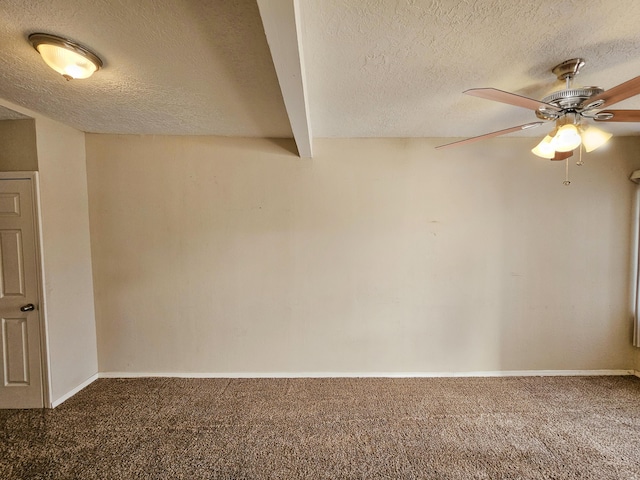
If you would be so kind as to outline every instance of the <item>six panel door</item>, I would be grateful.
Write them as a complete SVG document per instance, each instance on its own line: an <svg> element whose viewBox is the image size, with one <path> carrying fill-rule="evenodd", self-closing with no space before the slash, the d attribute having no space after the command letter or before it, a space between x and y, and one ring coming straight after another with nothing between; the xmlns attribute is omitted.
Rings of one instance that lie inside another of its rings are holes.
<svg viewBox="0 0 640 480"><path fill-rule="evenodd" d="M44 406L42 369L40 315L38 309L38 286L35 219L33 202L32 181L28 179L0 180L0 381L0 408L40 408Z"/></svg>

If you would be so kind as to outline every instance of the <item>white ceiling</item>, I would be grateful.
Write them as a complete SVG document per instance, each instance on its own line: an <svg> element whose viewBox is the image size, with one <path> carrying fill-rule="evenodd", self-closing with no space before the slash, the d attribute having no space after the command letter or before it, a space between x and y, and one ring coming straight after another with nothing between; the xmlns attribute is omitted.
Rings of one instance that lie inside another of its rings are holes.
<svg viewBox="0 0 640 480"><path fill-rule="evenodd" d="M578 56L587 60L575 84L600 86L607 89L640 74L640 2L636 0L263 0L160 0L148 1L110 0L50 0L43 2L0 0L0 97L90 133L178 134L274 137L295 137L300 146L300 129L313 137L459 137L472 136L536 120L533 111L463 95L464 90L475 87L494 87L539 99L562 86L549 71L557 63ZM67 82L43 64L25 37L35 31L58 34L88 46L104 60L105 67L88 80ZM615 134L640 134L640 124L605 124ZM616 108L640 108L640 96L616 104ZM285 50L297 41L299 59ZM286 4L296 7L296 16L278 8ZM526 135L542 135L545 126ZM302 81L292 86L287 83L292 77Z"/></svg>
<svg viewBox="0 0 640 480"><path fill-rule="evenodd" d="M292 135L255 0L144 0L50 0L44 1L0 0L0 97L87 132L155 134L209 134L233 136L287 137ZM25 37L36 31L60 35L87 46L101 57L105 67L88 80L68 82L45 65Z"/></svg>

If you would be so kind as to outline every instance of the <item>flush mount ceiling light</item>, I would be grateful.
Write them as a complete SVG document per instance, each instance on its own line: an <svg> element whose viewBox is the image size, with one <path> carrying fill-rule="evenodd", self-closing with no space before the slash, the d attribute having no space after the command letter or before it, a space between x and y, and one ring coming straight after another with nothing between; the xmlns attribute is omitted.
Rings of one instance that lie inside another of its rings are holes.
<svg viewBox="0 0 640 480"><path fill-rule="evenodd" d="M561 63L553 68L552 72L560 81L566 81L566 88L555 92L542 99L538 100L493 88L477 88L468 90L463 93L470 95L533 110L540 121L525 124L435 147L442 148L469 143L541 125L546 121L555 121L556 127L531 151L537 156L553 160L566 160L568 173L568 159L579 148L580 157L577 164L582 165L582 151L591 152L606 143L612 135L588 124L590 121L601 122L640 122L640 110L602 110L618 102L640 94L640 75L606 91L599 87L572 87L572 81L586 61L580 58L575 58ZM569 185L568 174L564 183Z"/></svg>
<svg viewBox="0 0 640 480"><path fill-rule="evenodd" d="M96 71L101 68L103 64L100 58L95 54L81 45L64 38L53 35L42 33L32 33L28 38L33 47L38 51L47 65L60 74L67 80L76 79L84 79L89 77Z"/></svg>

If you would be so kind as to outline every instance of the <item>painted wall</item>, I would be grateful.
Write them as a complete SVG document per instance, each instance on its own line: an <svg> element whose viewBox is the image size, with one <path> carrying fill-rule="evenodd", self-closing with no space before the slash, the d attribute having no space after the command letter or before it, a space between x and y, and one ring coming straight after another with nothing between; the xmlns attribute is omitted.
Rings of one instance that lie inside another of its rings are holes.
<svg viewBox="0 0 640 480"><path fill-rule="evenodd" d="M38 171L35 121L31 119L0 120L0 171Z"/></svg>
<svg viewBox="0 0 640 480"><path fill-rule="evenodd" d="M305 373L465 372L507 370L632 369L636 354L630 344L630 223L633 187L627 175L639 165L640 138L616 138L608 148L585 157L586 166L571 168L572 184L564 187L564 163L539 160L528 152L535 140L523 138L502 138L452 150L436 151L437 139L316 139L314 160L300 160L288 141L199 137L149 137L88 134L86 138L90 218L100 372Z"/></svg>
<svg viewBox="0 0 640 480"><path fill-rule="evenodd" d="M54 403L84 383L98 372L88 215L85 139L84 133L43 117L36 117L36 128L40 183L41 229L44 271L45 303L44 307L46 311L51 399Z"/></svg>

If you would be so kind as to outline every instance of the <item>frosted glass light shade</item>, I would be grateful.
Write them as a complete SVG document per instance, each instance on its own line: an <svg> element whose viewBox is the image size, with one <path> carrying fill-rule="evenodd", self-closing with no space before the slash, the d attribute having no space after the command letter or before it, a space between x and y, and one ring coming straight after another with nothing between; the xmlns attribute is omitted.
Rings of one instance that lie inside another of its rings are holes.
<svg viewBox="0 0 640 480"><path fill-rule="evenodd" d="M89 77L102 66L102 61L94 54L85 48L81 46L63 38L47 34L31 34L29 39L33 46L41 55L46 64L68 80L73 79L83 79Z"/></svg>
<svg viewBox="0 0 640 480"><path fill-rule="evenodd" d="M582 141L579 133L575 125L571 124L566 124L559 128L551 143L555 151L562 152L567 152L573 150L579 146Z"/></svg>
<svg viewBox="0 0 640 480"><path fill-rule="evenodd" d="M531 150L534 154L542 158L550 159L555 156L555 150L552 145L552 137L548 134L536 147Z"/></svg>
<svg viewBox="0 0 640 480"><path fill-rule="evenodd" d="M97 66L84 57L73 51L67 50L59 46L42 44L36 47L45 62L53 69L64 76L68 76L75 79L81 79L90 77L97 69Z"/></svg>
<svg viewBox="0 0 640 480"><path fill-rule="evenodd" d="M601 146L609 140L612 136L612 134L599 129L593 126L589 126L583 130L582 135L582 142L585 148L586 152L590 152L596 149Z"/></svg>

